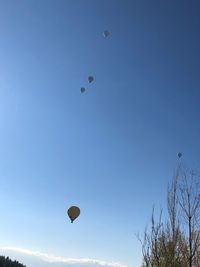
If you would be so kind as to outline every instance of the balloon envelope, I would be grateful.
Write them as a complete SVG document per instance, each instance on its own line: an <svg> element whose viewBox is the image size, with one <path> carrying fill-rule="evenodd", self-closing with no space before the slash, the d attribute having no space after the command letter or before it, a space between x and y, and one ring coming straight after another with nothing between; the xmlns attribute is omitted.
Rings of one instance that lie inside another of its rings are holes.
<svg viewBox="0 0 200 267"><path fill-rule="evenodd" d="M80 90L82 94L83 93L84 93L86 89L83 87L82 86Z"/></svg>
<svg viewBox="0 0 200 267"><path fill-rule="evenodd" d="M182 153L179 152L178 155L179 158L182 157Z"/></svg>
<svg viewBox="0 0 200 267"><path fill-rule="evenodd" d="M108 37L110 33L106 30L103 32L103 35L106 39Z"/></svg>
<svg viewBox="0 0 200 267"><path fill-rule="evenodd" d="M73 223L73 222L80 214L80 209L79 208L75 206L71 206L68 210L67 212L69 217L70 218L72 223Z"/></svg>
<svg viewBox="0 0 200 267"><path fill-rule="evenodd" d="M93 76L89 76L88 79L89 84L90 83L94 81L94 77Z"/></svg>

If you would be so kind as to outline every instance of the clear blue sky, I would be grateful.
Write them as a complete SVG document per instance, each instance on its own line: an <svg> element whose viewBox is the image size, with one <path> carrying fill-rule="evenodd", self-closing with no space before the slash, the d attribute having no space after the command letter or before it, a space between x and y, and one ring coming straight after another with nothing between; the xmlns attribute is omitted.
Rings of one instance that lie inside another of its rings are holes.
<svg viewBox="0 0 200 267"><path fill-rule="evenodd" d="M107 261L118 261L129 266L139 267L141 260L140 244L135 236L138 231L142 233L150 217L153 203L158 209L166 203L166 187L174 172L179 151L183 152L183 160L188 166L197 168L200 164L200 73L200 2L196 0L191 1L95 0L0 0L0 215L0 246L12 246L41 251L65 257L101 259ZM66 215L66 208L74 203L81 207L81 216L72 226ZM87 75L94 75L95 81L89 86L87 82ZM104 40L102 33L107 28L110 32L110 37ZM82 86L88 88L85 94L79 93Z"/></svg>

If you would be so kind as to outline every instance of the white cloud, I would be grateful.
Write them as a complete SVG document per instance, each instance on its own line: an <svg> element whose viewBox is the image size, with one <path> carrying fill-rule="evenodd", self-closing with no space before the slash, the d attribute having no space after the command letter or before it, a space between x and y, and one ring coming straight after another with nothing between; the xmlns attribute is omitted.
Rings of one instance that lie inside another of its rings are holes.
<svg viewBox="0 0 200 267"><path fill-rule="evenodd" d="M23 254L24 255L32 256L37 258L43 261L51 263L64 263L70 265L83 265L87 264L92 265L96 265L106 267L127 267L127 266L117 262L109 262L101 260L88 258L69 258L52 255L49 254L31 250L17 247L1 247L0 249L4 251L9 251Z"/></svg>

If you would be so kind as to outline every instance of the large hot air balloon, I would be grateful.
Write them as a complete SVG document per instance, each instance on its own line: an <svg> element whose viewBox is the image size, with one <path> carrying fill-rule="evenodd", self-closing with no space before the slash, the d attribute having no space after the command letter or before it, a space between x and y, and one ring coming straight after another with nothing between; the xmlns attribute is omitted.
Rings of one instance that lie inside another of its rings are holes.
<svg viewBox="0 0 200 267"><path fill-rule="evenodd" d="M90 83L94 81L94 77L93 76L89 76L88 79L89 84Z"/></svg>
<svg viewBox="0 0 200 267"><path fill-rule="evenodd" d="M103 33L104 38L106 38L110 35L109 31L105 30Z"/></svg>
<svg viewBox="0 0 200 267"><path fill-rule="evenodd" d="M71 223L73 223L73 222L80 214L80 209L76 206L71 206L68 210L67 212L70 219L71 219Z"/></svg>
<svg viewBox="0 0 200 267"><path fill-rule="evenodd" d="M84 93L86 89L83 87L80 88L81 93Z"/></svg>

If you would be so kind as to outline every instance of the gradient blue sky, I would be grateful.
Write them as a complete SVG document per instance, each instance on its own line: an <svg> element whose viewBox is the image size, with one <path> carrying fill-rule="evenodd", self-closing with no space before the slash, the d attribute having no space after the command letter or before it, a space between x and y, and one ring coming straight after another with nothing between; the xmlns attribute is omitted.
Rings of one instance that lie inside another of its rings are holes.
<svg viewBox="0 0 200 267"><path fill-rule="evenodd" d="M200 2L196 0L189 1L183 0L170 1L114 0L0 0L0 215L0 245L18 247L45 252L65 257L101 259L107 261L117 261L129 266L139 267L141 260L141 248L135 234L143 231L150 218L153 203L158 209L165 206L166 194L166 187L172 176L176 165L178 151L183 152L183 161L191 167L197 168L200 164L200 39ZM70 223L66 215L66 208L73 204L80 206L82 215L74 224ZM92 74L95 78L94 83L88 86L86 77ZM104 39L101 34L106 28L111 32L109 38ZM84 95L79 92L82 85L88 89Z"/></svg>

